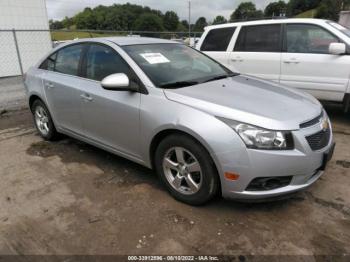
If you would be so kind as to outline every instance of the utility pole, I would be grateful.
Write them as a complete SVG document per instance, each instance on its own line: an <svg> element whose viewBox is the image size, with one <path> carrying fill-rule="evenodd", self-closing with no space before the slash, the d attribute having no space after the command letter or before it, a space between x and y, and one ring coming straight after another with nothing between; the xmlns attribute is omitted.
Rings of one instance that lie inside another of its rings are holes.
<svg viewBox="0 0 350 262"><path fill-rule="evenodd" d="M191 0L188 1L189 7L189 40L191 43Z"/></svg>

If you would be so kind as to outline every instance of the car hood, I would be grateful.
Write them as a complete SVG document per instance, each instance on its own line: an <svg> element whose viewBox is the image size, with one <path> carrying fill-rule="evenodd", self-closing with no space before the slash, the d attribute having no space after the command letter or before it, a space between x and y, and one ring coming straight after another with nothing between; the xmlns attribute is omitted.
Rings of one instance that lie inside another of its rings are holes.
<svg viewBox="0 0 350 262"><path fill-rule="evenodd" d="M322 107L318 101L310 95L294 89L285 87L275 83L253 77L241 75L217 81L209 82L188 87L176 89L164 89L165 95L169 100L184 104L211 114L215 116L234 120L274 130L294 130L299 129L300 124L316 117L321 113Z"/></svg>

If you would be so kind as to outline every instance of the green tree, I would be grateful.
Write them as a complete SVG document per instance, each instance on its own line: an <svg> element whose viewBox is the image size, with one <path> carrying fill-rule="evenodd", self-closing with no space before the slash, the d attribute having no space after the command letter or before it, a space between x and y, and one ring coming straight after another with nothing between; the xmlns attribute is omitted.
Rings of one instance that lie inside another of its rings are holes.
<svg viewBox="0 0 350 262"><path fill-rule="evenodd" d="M104 22L103 27L108 30L129 30L128 26L128 15L120 10L119 8L112 8L105 14L105 18Z"/></svg>
<svg viewBox="0 0 350 262"><path fill-rule="evenodd" d="M261 10L257 10L255 4L251 2L242 2L231 15L230 20L230 21L241 20L245 20L253 18L260 18L264 15L263 14Z"/></svg>
<svg viewBox="0 0 350 262"><path fill-rule="evenodd" d="M186 27L181 23L179 22L176 29L177 32L184 32L188 31L188 27Z"/></svg>
<svg viewBox="0 0 350 262"><path fill-rule="evenodd" d="M55 30L59 29L63 29L64 27L63 23L60 21L55 21L51 19L50 21L49 19L49 28Z"/></svg>
<svg viewBox="0 0 350 262"><path fill-rule="evenodd" d="M97 29L97 23L95 15L92 9L90 8L85 8L84 11L75 16L75 20L77 28L78 29Z"/></svg>
<svg viewBox="0 0 350 262"><path fill-rule="evenodd" d="M164 24L164 28L169 31L175 31L177 29L179 22L179 18L177 14L175 12L171 11L167 11L164 16L163 20Z"/></svg>
<svg viewBox="0 0 350 262"><path fill-rule="evenodd" d="M215 25L219 24L223 24L227 23L227 22L226 18L220 15L219 15L214 19L213 24Z"/></svg>
<svg viewBox="0 0 350 262"><path fill-rule="evenodd" d="M288 4L287 5L287 15L290 16L294 16L306 11L316 8L320 4L321 0L289 0Z"/></svg>
<svg viewBox="0 0 350 262"><path fill-rule="evenodd" d="M171 31L187 31L189 26L186 20L179 22L179 18L175 12L169 11L164 14L160 11L138 5L128 3L126 4L114 4L110 6L106 6L100 5L94 8L86 8L71 18L66 17L62 22L64 28L69 28L74 27L78 29L116 30L131 31L135 31L141 28L149 28L146 30L163 30L165 29ZM50 26L55 27L60 26L56 21L52 21ZM195 25L191 25L192 30ZM199 26L199 28L203 28L203 26ZM204 24L206 25L206 20Z"/></svg>
<svg viewBox="0 0 350 262"><path fill-rule="evenodd" d="M66 16L62 21L62 23L64 27L64 28L68 29L74 24L74 20L73 18L69 18Z"/></svg>
<svg viewBox="0 0 350 262"><path fill-rule="evenodd" d="M148 13L149 14L144 14L142 15L135 21L134 26L134 30L139 31L160 31L164 30L163 24L162 23L162 19L158 16L154 14Z"/></svg>
<svg viewBox="0 0 350 262"><path fill-rule="evenodd" d="M187 20L182 20L181 23L186 29L187 27L187 31L189 27L189 24Z"/></svg>
<svg viewBox="0 0 350 262"><path fill-rule="evenodd" d="M208 24L205 17L199 17L194 26L194 30L193 28L194 31L200 31L198 32L204 31L204 29Z"/></svg>
<svg viewBox="0 0 350 262"><path fill-rule="evenodd" d="M281 1L275 2L273 2L267 5L265 9L264 14L267 17L278 16L283 15L286 13L287 5L285 2L280 0Z"/></svg>
<svg viewBox="0 0 350 262"><path fill-rule="evenodd" d="M343 0L342 3L343 1L342 6L342 10L346 10L350 9L350 0Z"/></svg>
<svg viewBox="0 0 350 262"><path fill-rule="evenodd" d="M322 0L321 4L318 6L316 16L317 18L328 19L336 21L338 21L339 17L339 14L344 3L340 0Z"/></svg>

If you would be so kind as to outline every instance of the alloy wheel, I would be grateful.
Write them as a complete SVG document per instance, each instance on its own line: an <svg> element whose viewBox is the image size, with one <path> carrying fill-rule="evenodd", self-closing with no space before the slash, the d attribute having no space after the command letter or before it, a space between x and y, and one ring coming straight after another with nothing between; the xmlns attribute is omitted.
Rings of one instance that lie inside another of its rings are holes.
<svg viewBox="0 0 350 262"><path fill-rule="evenodd" d="M200 164L196 157L189 151L184 148L180 147L171 147L166 153L163 159L163 170L166 178L170 185L177 191L183 194L190 195L197 193L201 187L203 178Z"/></svg>
<svg viewBox="0 0 350 262"><path fill-rule="evenodd" d="M49 118L47 113L45 109L41 106L37 106L35 109L35 122L38 129L40 133L44 136L48 135L49 131L50 133L49 122Z"/></svg>

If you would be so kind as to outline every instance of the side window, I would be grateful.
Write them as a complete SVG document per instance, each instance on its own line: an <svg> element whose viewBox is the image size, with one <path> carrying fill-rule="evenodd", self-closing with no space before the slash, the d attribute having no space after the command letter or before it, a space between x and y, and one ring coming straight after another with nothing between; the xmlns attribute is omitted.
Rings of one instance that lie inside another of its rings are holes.
<svg viewBox="0 0 350 262"><path fill-rule="evenodd" d="M286 51L290 53L304 53L329 54L329 44L335 42L339 42L339 39L326 30L320 27L315 25L299 24L287 24L286 37Z"/></svg>
<svg viewBox="0 0 350 262"><path fill-rule="evenodd" d="M201 51L226 51L229 44L234 33L236 28L234 27L229 27L225 28L213 29L209 31L201 47Z"/></svg>
<svg viewBox="0 0 350 262"><path fill-rule="evenodd" d="M57 54L58 53L55 53L49 57L41 64L39 68L42 69L50 71L54 71L55 65Z"/></svg>
<svg viewBox="0 0 350 262"><path fill-rule="evenodd" d="M87 54L86 63L86 77L93 80L100 81L109 75L116 73L126 73L130 78L130 71L131 71L129 66L123 59L120 55L116 53L116 51L111 48L105 46L99 45L91 45Z"/></svg>
<svg viewBox="0 0 350 262"><path fill-rule="evenodd" d="M83 45L72 45L74 46L69 46L62 49L58 51L56 60L55 69L56 72L77 76L78 75L80 58L82 53L83 47Z"/></svg>
<svg viewBox="0 0 350 262"><path fill-rule="evenodd" d="M234 51L251 52L281 52L281 24L271 24L269 25L246 26L242 27L235 46Z"/></svg>

